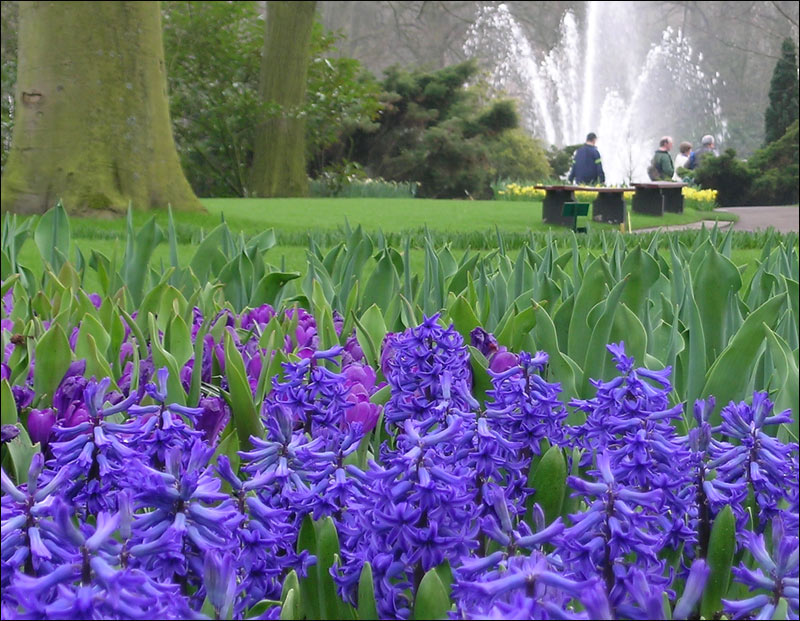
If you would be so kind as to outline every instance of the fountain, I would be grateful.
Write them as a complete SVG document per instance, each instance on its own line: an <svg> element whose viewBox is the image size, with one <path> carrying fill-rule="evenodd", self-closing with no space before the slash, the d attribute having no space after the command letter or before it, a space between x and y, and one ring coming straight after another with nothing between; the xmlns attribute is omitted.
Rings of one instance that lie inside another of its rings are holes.
<svg viewBox="0 0 800 621"><path fill-rule="evenodd" d="M698 146L701 135L712 133L723 143L727 132L716 90L719 79L718 73L711 76L701 68L702 56L694 53L687 39L670 27L664 28L659 41L654 41L642 52L634 43L642 31L637 21L634 2L588 2L582 20L569 10L565 13L561 23L558 43L552 50L536 50L526 36L524 30L505 4L481 6L464 46L466 53L490 60L490 87L494 94L517 98L524 128L547 145L563 146L583 143L587 132L596 132L608 184L618 185L647 180L646 169L661 136L672 135L676 146L671 155L677 155L677 143L687 140Z"/></svg>

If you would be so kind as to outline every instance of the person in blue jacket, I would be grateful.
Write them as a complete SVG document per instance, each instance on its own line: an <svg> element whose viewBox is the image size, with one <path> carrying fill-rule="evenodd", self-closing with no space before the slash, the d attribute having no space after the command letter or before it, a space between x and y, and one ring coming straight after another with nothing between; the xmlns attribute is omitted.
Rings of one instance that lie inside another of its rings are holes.
<svg viewBox="0 0 800 621"><path fill-rule="evenodd" d="M574 181L580 184L596 184L605 182L605 177L600 154L595 145L597 138L596 134L592 132L586 136L586 143L577 149L574 156L574 162L568 177L570 184Z"/></svg>

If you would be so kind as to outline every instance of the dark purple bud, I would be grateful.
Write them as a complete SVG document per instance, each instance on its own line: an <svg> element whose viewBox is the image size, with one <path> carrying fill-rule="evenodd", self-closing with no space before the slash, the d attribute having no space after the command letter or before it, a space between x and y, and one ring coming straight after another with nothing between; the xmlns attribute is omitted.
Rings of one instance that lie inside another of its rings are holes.
<svg viewBox="0 0 800 621"><path fill-rule="evenodd" d="M501 373L517 365L518 363L518 357L517 355L507 351L499 351L492 356L489 367L490 370L496 373Z"/></svg>
<svg viewBox="0 0 800 621"><path fill-rule="evenodd" d="M471 342L472 346L479 350L484 356L488 358L498 351L498 343L494 336L480 327L477 327L470 332Z"/></svg>
<svg viewBox="0 0 800 621"><path fill-rule="evenodd" d="M28 417L27 423L29 435L33 444L40 443L44 448L48 443L52 428L55 423L56 418L54 410L51 408L41 410L37 409L31 410Z"/></svg>
<svg viewBox="0 0 800 621"><path fill-rule="evenodd" d="M13 395L18 411L28 406L32 403L34 395L33 389L27 386L15 385L11 387Z"/></svg>
<svg viewBox="0 0 800 621"><path fill-rule="evenodd" d="M15 425L10 424L6 424L1 426L1 433L2 443L5 443L11 441L19 435L19 428Z"/></svg>

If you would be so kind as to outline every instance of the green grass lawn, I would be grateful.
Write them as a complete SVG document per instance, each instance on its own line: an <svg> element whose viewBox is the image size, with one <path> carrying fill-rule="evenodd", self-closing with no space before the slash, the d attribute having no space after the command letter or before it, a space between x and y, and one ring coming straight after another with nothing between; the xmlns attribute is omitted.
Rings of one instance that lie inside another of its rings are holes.
<svg viewBox="0 0 800 621"><path fill-rule="evenodd" d="M201 229L207 232L216 226L223 217L232 231L248 235L274 227L279 243L290 245L305 245L308 233L334 233L348 223L352 226L361 225L367 232L417 232L426 227L432 231L455 238L473 233L494 233L496 229L507 234L525 234L529 231L565 231L565 227L552 227L542 222L542 202L439 200L413 199L343 199L331 198L277 199L202 199L208 213L174 213L174 219L180 239L187 241ZM631 213L631 224L634 229L668 226L705 220L736 220L736 215L687 209L684 214L666 214L662 218ZM124 235L125 219L105 220L71 217L73 237L92 239L119 238ZM167 213L161 212L137 212L133 214L134 225L138 227L153 215L160 224L167 225ZM615 225L590 223L593 230L617 230ZM466 241L458 247L469 245Z"/></svg>

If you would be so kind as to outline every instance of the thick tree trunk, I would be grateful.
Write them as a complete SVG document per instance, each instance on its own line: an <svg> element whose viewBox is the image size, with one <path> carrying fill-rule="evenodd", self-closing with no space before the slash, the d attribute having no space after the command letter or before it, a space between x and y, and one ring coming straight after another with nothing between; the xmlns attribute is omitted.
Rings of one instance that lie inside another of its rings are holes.
<svg viewBox="0 0 800 621"><path fill-rule="evenodd" d="M11 149L2 180L2 209L22 213L42 213L61 199L67 211L77 214L120 213L131 204L135 209L166 208L169 203L175 210L203 210L182 172L170 125L159 2L20 2L19 7L19 58L16 91L16 117Z"/></svg>
<svg viewBox="0 0 800 621"><path fill-rule="evenodd" d="M264 52L262 58L260 97L267 110L274 104L281 106L278 114L266 112L256 134L252 172L252 187L255 195L266 197L305 196L308 190L305 151L305 123L300 111L305 102L306 81L310 56L310 43L316 2L292 2L272 1L267 3L267 14Z"/></svg>

